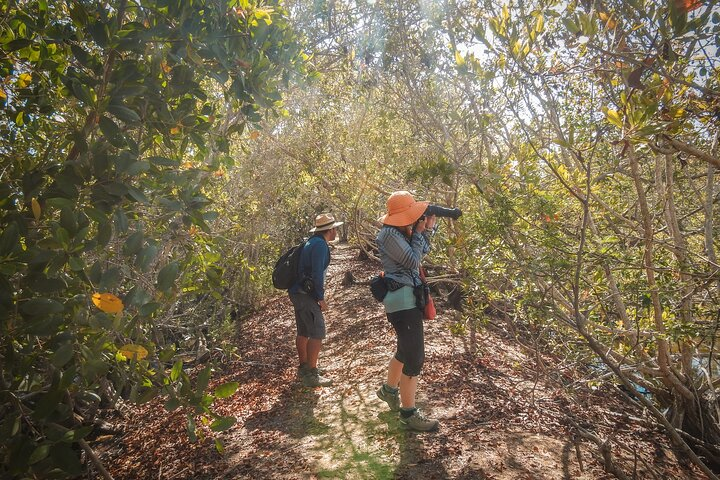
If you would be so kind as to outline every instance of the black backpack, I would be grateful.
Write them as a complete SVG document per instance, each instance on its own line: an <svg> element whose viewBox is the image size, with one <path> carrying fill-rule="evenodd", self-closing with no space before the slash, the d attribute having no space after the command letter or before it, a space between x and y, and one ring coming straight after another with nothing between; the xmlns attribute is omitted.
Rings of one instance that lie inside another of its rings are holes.
<svg viewBox="0 0 720 480"><path fill-rule="evenodd" d="M292 247L279 258L274 267L272 275L273 286L278 289L286 290L292 287L299 279L299 263L302 250L306 243L306 241Z"/></svg>

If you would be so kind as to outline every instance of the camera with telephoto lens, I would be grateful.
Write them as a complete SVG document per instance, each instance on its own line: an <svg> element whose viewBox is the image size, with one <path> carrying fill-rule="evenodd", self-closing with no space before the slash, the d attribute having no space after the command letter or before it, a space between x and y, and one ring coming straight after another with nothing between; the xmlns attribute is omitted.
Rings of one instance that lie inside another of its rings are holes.
<svg viewBox="0 0 720 480"><path fill-rule="evenodd" d="M458 208L448 208L433 204L429 204L420 220L423 220L426 216L430 216L434 215L438 217L442 217L451 218L456 221L462 214L462 211Z"/></svg>

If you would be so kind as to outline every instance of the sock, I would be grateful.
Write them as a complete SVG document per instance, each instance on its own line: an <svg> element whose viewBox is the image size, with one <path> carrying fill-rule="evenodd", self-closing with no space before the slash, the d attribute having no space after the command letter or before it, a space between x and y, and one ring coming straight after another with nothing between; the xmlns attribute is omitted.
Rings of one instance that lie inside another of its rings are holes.
<svg viewBox="0 0 720 480"><path fill-rule="evenodd" d="M387 384L383 384L383 388L387 393L394 394L398 394L399 392L399 388L392 387Z"/></svg>
<svg viewBox="0 0 720 480"><path fill-rule="evenodd" d="M410 417L414 414L417 409L418 408L413 407L411 408L407 408L401 407L400 409L400 413L401 417L406 419Z"/></svg>

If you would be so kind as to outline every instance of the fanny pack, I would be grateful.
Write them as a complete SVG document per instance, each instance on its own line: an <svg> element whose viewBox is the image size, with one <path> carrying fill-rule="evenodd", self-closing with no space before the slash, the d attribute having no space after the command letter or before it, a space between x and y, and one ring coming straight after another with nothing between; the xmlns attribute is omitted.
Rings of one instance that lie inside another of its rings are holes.
<svg viewBox="0 0 720 480"><path fill-rule="evenodd" d="M383 301L388 291L394 291L403 287L404 285L392 279L384 277L384 272L379 275L371 277L369 284L371 293L375 299L379 302Z"/></svg>

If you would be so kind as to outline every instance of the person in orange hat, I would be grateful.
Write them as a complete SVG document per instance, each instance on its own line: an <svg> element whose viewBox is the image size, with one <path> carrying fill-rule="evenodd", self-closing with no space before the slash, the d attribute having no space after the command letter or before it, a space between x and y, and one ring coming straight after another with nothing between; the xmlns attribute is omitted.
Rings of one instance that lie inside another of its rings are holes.
<svg viewBox="0 0 720 480"><path fill-rule="evenodd" d="M337 222L331 214L319 214L315 219L315 225L309 232L313 234L304 245L299 261L299 280L288 291L294 307L297 328L296 345L299 363L298 374L304 385L310 387L326 386L332 384L332 380L320 375L317 364L322 342L326 335L325 319L322 313L328 309L324 294L325 273L330 262L330 250L328 244L336 238L337 228L345 222Z"/></svg>
<svg viewBox="0 0 720 480"><path fill-rule="evenodd" d="M439 421L426 417L416 408L415 401L417 383L424 361L424 342L423 313L416 305L415 288L421 284L419 270L423 256L429 252L431 236L434 232L436 216L424 216L429 203L415 200L412 194L406 191L398 191L391 194L387 201L387 213L379 219L383 224L376 238L388 291L383 301L387 317L397 334L397 349L389 364L386 381L377 392L378 397L387 403L391 410L399 412L401 423L414 430L427 431L438 429Z"/></svg>

